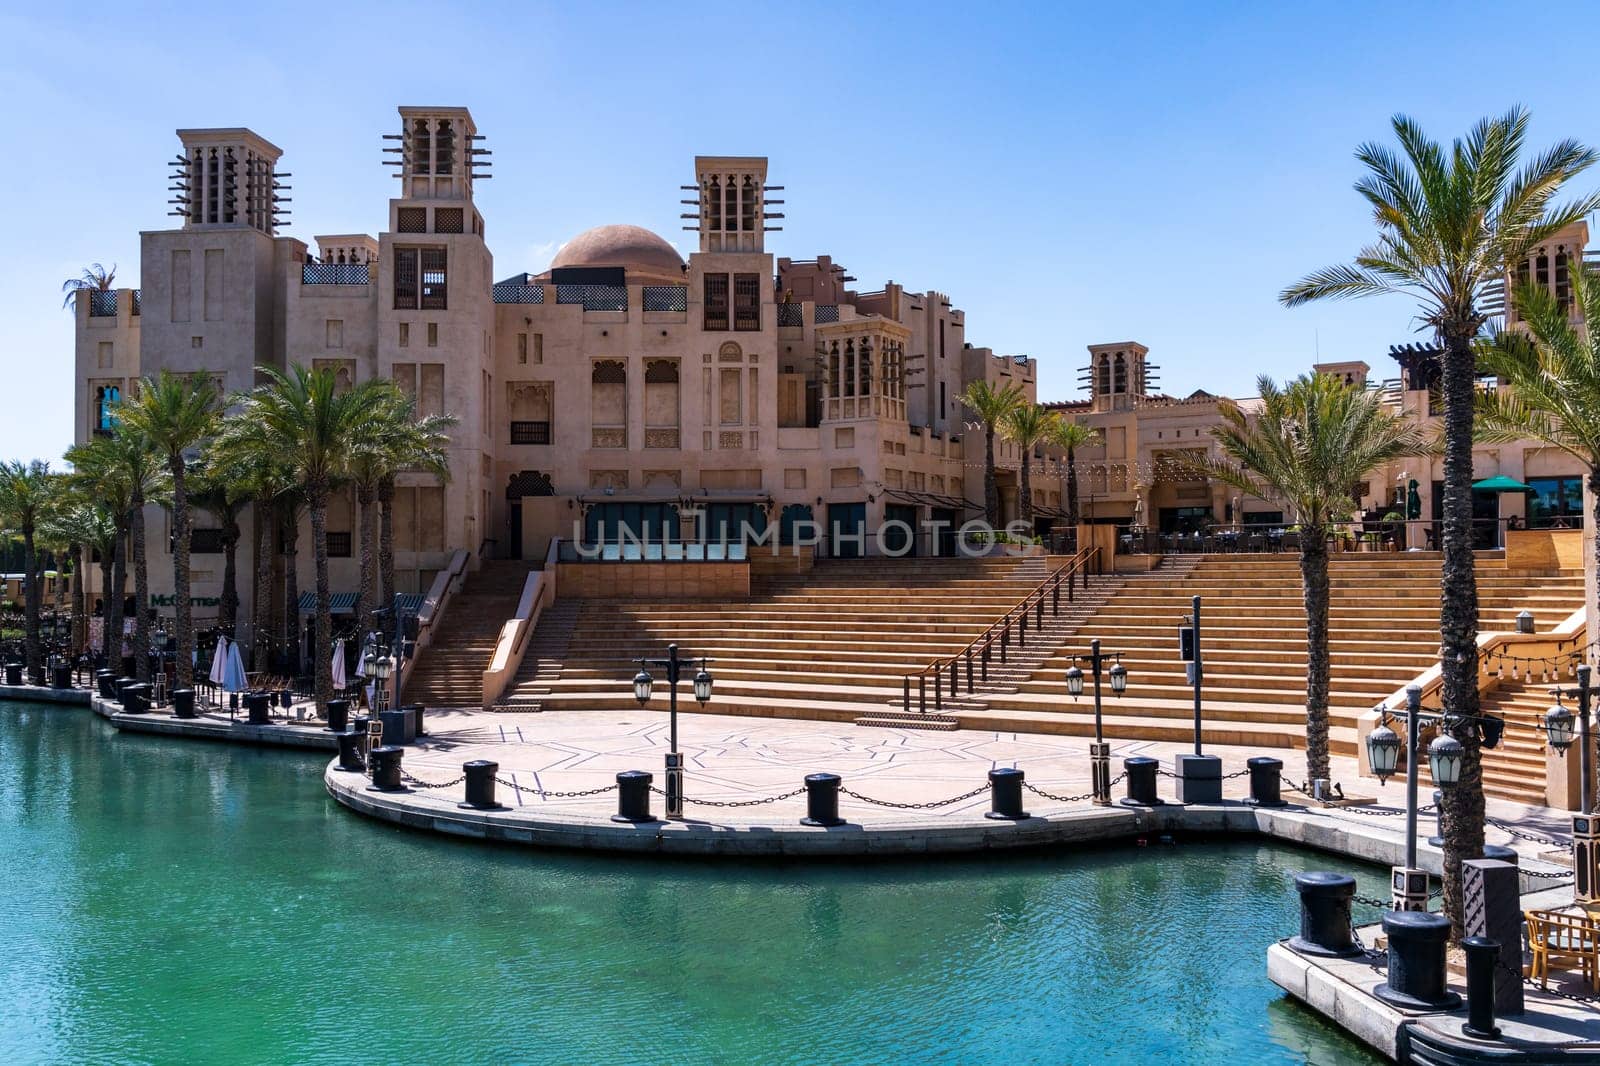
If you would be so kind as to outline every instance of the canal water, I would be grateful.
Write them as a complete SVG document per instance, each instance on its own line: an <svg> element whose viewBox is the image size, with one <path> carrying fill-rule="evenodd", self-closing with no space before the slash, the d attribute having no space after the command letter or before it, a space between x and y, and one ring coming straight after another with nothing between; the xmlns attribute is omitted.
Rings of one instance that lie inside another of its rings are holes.
<svg viewBox="0 0 1600 1066"><path fill-rule="evenodd" d="M228 1063L527 1062L548 1063L1346 1063L1379 1061L1280 993L1265 979L1264 947L1297 928L1294 871L1353 866L1344 860L1257 841L1147 845L1085 852L873 865L695 864L512 850L422 835L369 821L337 807L321 790L322 757L117 734L85 710L0 704L0 1063ZM1382 894L1382 871L1359 868L1362 893Z"/></svg>

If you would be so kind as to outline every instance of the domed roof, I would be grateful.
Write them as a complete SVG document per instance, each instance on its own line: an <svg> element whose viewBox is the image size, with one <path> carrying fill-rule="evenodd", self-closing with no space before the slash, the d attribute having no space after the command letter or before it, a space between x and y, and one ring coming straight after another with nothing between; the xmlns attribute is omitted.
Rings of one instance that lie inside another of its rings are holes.
<svg viewBox="0 0 1600 1066"><path fill-rule="evenodd" d="M577 235L562 247L551 264L552 269L579 267L618 267L652 273L679 275L685 262L675 249L665 240L653 232L638 226L623 224L613 224L592 228Z"/></svg>

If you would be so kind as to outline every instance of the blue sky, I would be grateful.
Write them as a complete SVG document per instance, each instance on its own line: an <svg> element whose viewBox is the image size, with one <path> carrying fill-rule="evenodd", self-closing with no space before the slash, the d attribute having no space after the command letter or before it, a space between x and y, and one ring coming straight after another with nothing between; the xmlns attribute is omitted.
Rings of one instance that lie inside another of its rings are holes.
<svg viewBox="0 0 1600 1066"><path fill-rule="evenodd" d="M1357 143L1386 136L1391 113L1409 112L1441 139L1517 102L1532 108L1536 148L1565 135L1600 142L1600 112L1587 88L1594 44L1592 5L1547 3L1520 33L1503 5L995 4L586 5L261 4L248 24L218 6L0 7L8 166L0 170L11 253L0 259L7 417L0 420L0 457L57 456L71 438L71 317L59 309L61 280L97 260L137 283L139 230L167 228L167 167L178 127L248 125L283 148L294 187L289 236L380 230L395 184L380 152L401 103L470 106L496 163L479 196L498 277L545 266L560 243L590 225L632 221L688 247L677 216L694 154L768 154L772 181L786 186L786 227L768 248L799 259L830 253L870 290L886 280L948 292L968 314L969 341L1039 358L1041 398L1073 398L1086 344L1132 339L1149 345L1167 391L1249 394L1256 374L1295 375L1315 359L1362 358L1389 377L1388 345L1412 339L1413 309L1403 298L1283 310L1275 293L1305 270L1347 258L1370 234L1370 219L1353 191Z"/></svg>

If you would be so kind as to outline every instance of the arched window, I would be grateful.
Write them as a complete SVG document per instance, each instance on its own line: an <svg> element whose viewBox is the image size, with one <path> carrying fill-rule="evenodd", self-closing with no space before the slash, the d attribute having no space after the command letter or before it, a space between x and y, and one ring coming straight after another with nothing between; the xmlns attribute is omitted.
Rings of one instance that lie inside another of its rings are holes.
<svg viewBox="0 0 1600 1066"><path fill-rule="evenodd" d="M1555 293L1558 304L1564 312L1570 312L1571 306L1571 295L1567 252L1563 249L1558 251L1555 257L1555 268L1554 275Z"/></svg>
<svg viewBox="0 0 1600 1066"><path fill-rule="evenodd" d="M413 172L418 175L430 175L431 141L427 119L417 118L414 123L411 150L413 165Z"/></svg>
<svg viewBox="0 0 1600 1066"><path fill-rule="evenodd" d="M709 212L709 227L711 231L721 230L722 208L722 191L718 178L712 177L709 183L707 195L707 201Z"/></svg>
<svg viewBox="0 0 1600 1066"><path fill-rule="evenodd" d="M454 130L452 122L447 119L439 119L437 125L437 130L435 138L435 173L441 175L449 175L453 173L454 151Z"/></svg>
<svg viewBox="0 0 1600 1066"><path fill-rule="evenodd" d="M1113 387L1113 392L1117 394L1123 394L1127 392L1127 365L1124 353L1118 352L1115 357Z"/></svg>
<svg viewBox="0 0 1600 1066"><path fill-rule="evenodd" d="M830 398L835 398L841 395L841 359L838 341L833 341L828 349L828 394Z"/></svg>
<svg viewBox="0 0 1600 1066"><path fill-rule="evenodd" d="M1095 377L1095 389L1097 395L1109 395L1111 390L1110 356L1104 352L1096 356Z"/></svg>
<svg viewBox="0 0 1600 1066"><path fill-rule="evenodd" d="M859 348L859 366L860 378L859 391L862 396L872 395L873 372L872 357L873 353L870 338L862 337Z"/></svg>
<svg viewBox="0 0 1600 1066"><path fill-rule="evenodd" d="M120 388L115 385L96 387L96 414L95 429L97 433L111 433L118 421L115 409L120 400Z"/></svg>
<svg viewBox="0 0 1600 1066"><path fill-rule="evenodd" d="M855 344L853 339L847 339L845 343L844 358L844 368L843 395L849 397L854 396L856 392L857 368Z"/></svg>

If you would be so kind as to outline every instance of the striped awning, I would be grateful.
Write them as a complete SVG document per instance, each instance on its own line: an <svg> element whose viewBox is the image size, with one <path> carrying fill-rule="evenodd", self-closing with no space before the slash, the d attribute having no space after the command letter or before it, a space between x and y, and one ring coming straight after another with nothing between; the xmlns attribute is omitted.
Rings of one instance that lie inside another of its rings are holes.
<svg viewBox="0 0 1600 1066"><path fill-rule="evenodd" d="M425 600L425 595L418 593L400 593L396 595L401 614L417 614Z"/></svg>
<svg viewBox="0 0 1600 1066"><path fill-rule="evenodd" d="M331 612L336 614L341 613L349 614L354 612L357 594L348 592L336 592L330 594L330 606ZM316 592L302 592L298 602L298 609L300 613L313 613L316 609Z"/></svg>

